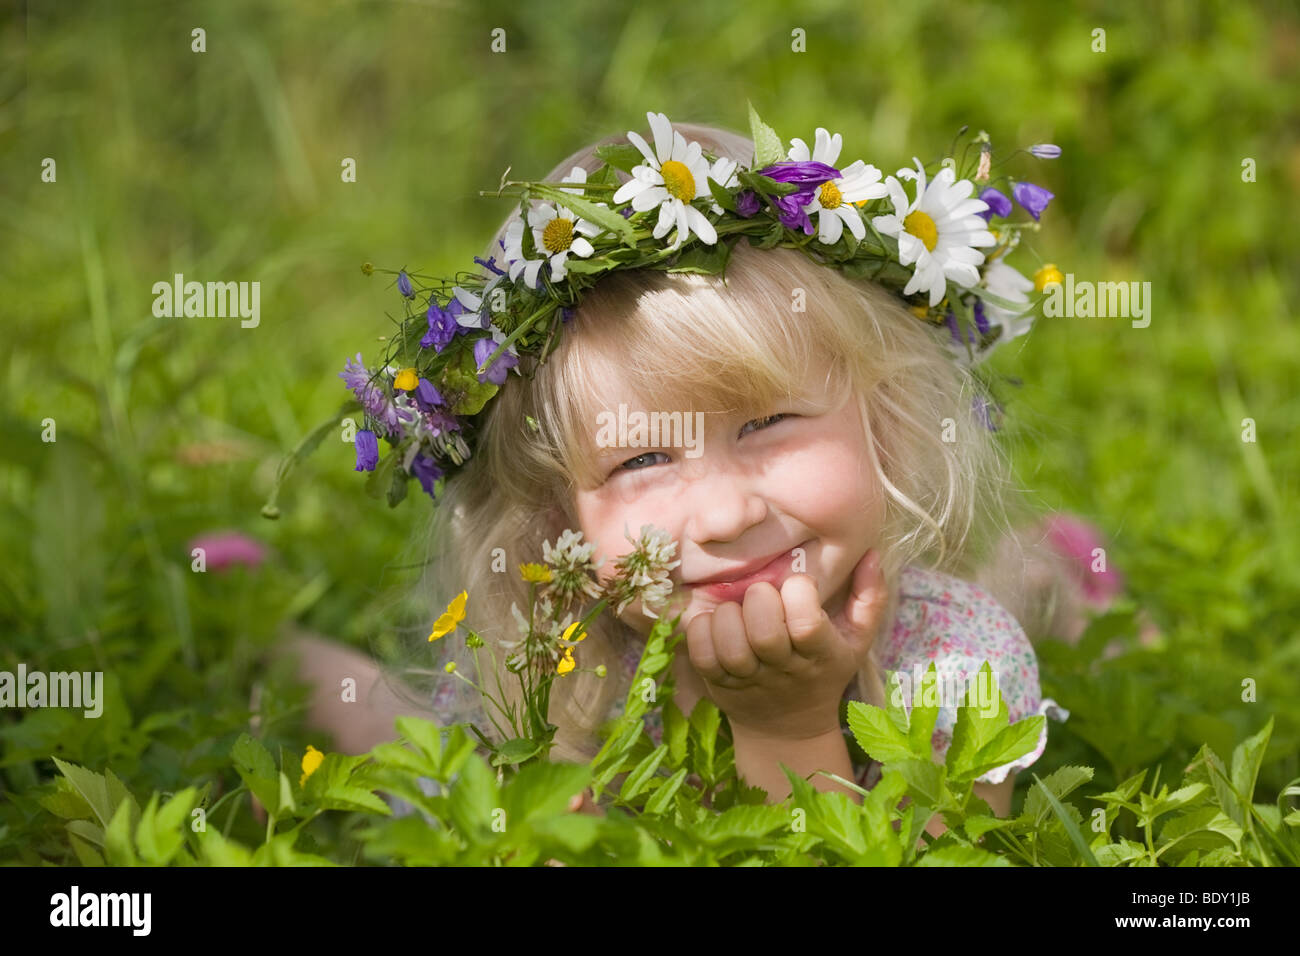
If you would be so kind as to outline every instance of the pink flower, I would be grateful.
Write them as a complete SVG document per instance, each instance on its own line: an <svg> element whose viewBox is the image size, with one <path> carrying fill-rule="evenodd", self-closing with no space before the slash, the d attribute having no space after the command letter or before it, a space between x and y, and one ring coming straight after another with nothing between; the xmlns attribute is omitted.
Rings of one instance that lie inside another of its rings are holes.
<svg viewBox="0 0 1300 956"><path fill-rule="evenodd" d="M258 541L244 534L234 531L206 533L191 540L187 548L192 556L195 549L203 549L206 568L213 570L223 570L234 564L243 564L253 569L262 563L266 556L266 548Z"/></svg>
<svg viewBox="0 0 1300 956"><path fill-rule="evenodd" d="M1056 514L1045 519L1044 528L1049 541L1057 552L1075 563L1079 581L1083 589L1086 600L1091 604L1103 608L1122 592L1124 587L1122 576L1107 563L1105 571L1093 571L1094 550L1105 547L1099 531L1092 525L1080 519L1064 514Z"/></svg>

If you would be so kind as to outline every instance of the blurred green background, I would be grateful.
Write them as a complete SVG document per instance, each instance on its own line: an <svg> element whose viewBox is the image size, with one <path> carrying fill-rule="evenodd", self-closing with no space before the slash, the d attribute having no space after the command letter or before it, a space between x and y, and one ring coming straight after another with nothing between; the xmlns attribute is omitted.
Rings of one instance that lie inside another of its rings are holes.
<svg viewBox="0 0 1300 956"><path fill-rule="evenodd" d="M337 373L358 350L370 361L401 302L388 275L363 276L360 263L439 274L463 268L480 252L510 204L477 196L512 165L514 178L539 178L568 153L601 136L645 127L645 111L746 130L746 99L786 139L826 126L843 134L845 154L890 168L940 158L963 123L989 132L999 156L1040 141L1061 145L1059 161L1016 157L1009 169L1056 192L1040 233L1012 262L1029 273L1045 258L1080 278L1152 282L1151 327L1111 318L1047 320L994 362L1025 385L1011 393L1004 438L1038 507L1081 513L1103 528L1132 596L1166 635L1155 648L1137 647L1130 617L1110 623L1127 652L1102 663L1056 647L1041 651L1044 690L1075 713L1052 733L1042 769L1073 761L1097 767L1100 787L1158 760L1174 778L1202 742L1223 754L1275 716L1259 799L1300 774L1300 583L1297 510L1300 337L1295 320L1300 206L1300 21L1293 3L938 3L714 3L152 2L33 2L5 6L1 122L4 350L0 604L0 669L104 669L112 697L98 722L53 709L0 714L0 849L39 839L44 814L30 797L52 772L52 752L97 770L108 764L138 792L204 782L226 765L233 736L248 726L250 687L265 676L260 657L287 621L393 656L413 574L411 540L428 507L418 494L394 512L363 495L350 444L331 438L294 473L277 523L258 515L284 452L347 396ZM238 319L154 318L152 285L178 273L188 279L261 282L261 325L242 329ZM238 529L271 549L260 567L192 573L187 542L219 529ZM261 698L261 734L301 751L301 697L289 686ZM357 182L340 181L343 158L356 159ZM43 158L57 160L57 182L41 181ZM1257 702L1242 702L1242 679L1257 682ZM45 418L56 420L57 442L40 440ZM203 28L207 52L192 52L192 29ZM506 52L491 52L493 29L504 29ZM792 52L793 30L805 31L806 52ZM1241 440L1249 416L1258 441Z"/></svg>

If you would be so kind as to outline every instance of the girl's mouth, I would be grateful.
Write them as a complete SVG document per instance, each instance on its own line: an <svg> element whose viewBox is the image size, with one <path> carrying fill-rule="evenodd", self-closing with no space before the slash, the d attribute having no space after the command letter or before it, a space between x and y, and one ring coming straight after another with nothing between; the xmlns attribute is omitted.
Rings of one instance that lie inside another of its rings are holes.
<svg viewBox="0 0 1300 956"><path fill-rule="evenodd" d="M749 587L761 581L767 581L779 590L783 581L791 574L794 548L779 553L763 566L753 571L725 580L692 585L693 590L716 600L720 603L731 601L740 602ZM806 549L807 541L796 547Z"/></svg>

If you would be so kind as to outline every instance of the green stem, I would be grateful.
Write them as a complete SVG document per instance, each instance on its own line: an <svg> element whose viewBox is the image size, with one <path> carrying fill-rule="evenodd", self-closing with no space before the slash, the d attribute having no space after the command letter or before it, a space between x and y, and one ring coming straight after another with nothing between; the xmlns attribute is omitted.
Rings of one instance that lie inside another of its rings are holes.
<svg viewBox="0 0 1300 956"><path fill-rule="evenodd" d="M478 367L477 374L484 374L511 345L527 331L531 328L535 321L549 311L553 311L559 303L551 301L542 306L535 312L526 318L502 341L485 362Z"/></svg>

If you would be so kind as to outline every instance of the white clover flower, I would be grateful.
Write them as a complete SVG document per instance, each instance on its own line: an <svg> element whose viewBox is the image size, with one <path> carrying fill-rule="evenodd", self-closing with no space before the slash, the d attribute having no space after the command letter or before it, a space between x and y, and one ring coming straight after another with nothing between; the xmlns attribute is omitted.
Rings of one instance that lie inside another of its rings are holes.
<svg viewBox="0 0 1300 956"><path fill-rule="evenodd" d="M688 142L679 131L674 131L665 113L646 113L655 141L654 151L638 133L629 130L628 138L646 158L647 162L634 168L631 174L633 178L619 188L612 199L615 206L630 199L633 211L642 212L659 206L659 217L651 235L661 239L675 224L677 228L670 250L676 250L692 232L705 244L716 244L717 231L702 212L690 204L693 200L713 195L707 184L710 168L699 142ZM719 174L733 172L723 165Z"/></svg>
<svg viewBox="0 0 1300 956"><path fill-rule="evenodd" d="M593 559L596 543L582 543L583 533L565 529L553 545L543 541L543 560L552 570L552 579L543 586L543 593L563 604L568 603L581 594L593 599L600 596L600 588L595 578L599 564Z"/></svg>
<svg viewBox="0 0 1300 956"><path fill-rule="evenodd" d="M955 181L955 172L949 167L943 168L927 186L926 175L920 160L916 159L916 171L900 170L899 175L917 182L915 199L909 202L899 180L891 176L885 182L895 209L893 214L873 218L873 225L880 233L896 238L899 245L899 260L902 265L915 264L914 273L902 292L908 296L918 291L929 292L929 306L937 306L944 297L949 279L965 289L979 282L978 266L984 262L984 255L974 247L993 246L997 241L978 213L988 208L984 201L968 198L975 187L969 180Z"/></svg>
<svg viewBox="0 0 1300 956"><path fill-rule="evenodd" d="M661 608L673 591L669 571L681 564L680 560L673 560L677 545L666 532L647 524L642 527L639 539L634 540L625 528L625 534L635 548L616 562L616 575L611 587L611 597L616 603L616 613L620 614L632 603L640 599L643 613L648 617L657 618L654 608Z"/></svg>

